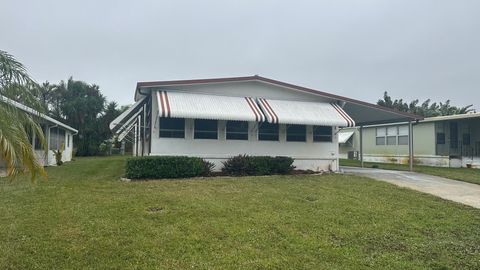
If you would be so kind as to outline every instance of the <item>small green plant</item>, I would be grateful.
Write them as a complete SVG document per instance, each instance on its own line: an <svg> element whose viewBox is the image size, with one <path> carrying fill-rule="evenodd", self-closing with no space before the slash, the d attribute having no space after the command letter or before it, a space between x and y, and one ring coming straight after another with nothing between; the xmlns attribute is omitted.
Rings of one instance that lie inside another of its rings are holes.
<svg viewBox="0 0 480 270"><path fill-rule="evenodd" d="M204 169L203 176L211 176L213 175L213 171L215 167L215 164L211 162L204 160L203 161Z"/></svg>
<svg viewBox="0 0 480 270"><path fill-rule="evenodd" d="M63 164L62 157L64 149L64 145L63 142L60 148L61 149L53 150L53 151L56 161L56 165L59 166L61 166Z"/></svg>
<svg viewBox="0 0 480 270"><path fill-rule="evenodd" d="M98 149L98 153L103 156L110 156L112 151L112 149L114 145L114 141L110 139L111 140L105 140L99 145Z"/></svg>

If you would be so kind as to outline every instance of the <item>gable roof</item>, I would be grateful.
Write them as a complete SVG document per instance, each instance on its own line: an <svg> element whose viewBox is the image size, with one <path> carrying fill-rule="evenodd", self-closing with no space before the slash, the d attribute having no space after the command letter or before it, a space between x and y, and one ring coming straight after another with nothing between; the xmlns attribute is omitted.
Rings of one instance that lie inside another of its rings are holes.
<svg viewBox="0 0 480 270"><path fill-rule="evenodd" d="M145 95L140 91L143 89L170 86L192 85L201 84L210 84L234 82L242 82L255 81L269 84L297 91L311 94L323 97L329 99L333 102L345 103L344 109L354 118L355 122L359 125L386 123L393 121L413 121L422 120L424 117L395 110L359 100L354 99L317 90L276 80L256 75L252 76L219 78L182 80L138 82L135 93L135 99L137 99L138 95ZM382 115L376 115L378 119L373 119L377 113L384 114ZM365 111L364 117L362 114L362 110Z"/></svg>

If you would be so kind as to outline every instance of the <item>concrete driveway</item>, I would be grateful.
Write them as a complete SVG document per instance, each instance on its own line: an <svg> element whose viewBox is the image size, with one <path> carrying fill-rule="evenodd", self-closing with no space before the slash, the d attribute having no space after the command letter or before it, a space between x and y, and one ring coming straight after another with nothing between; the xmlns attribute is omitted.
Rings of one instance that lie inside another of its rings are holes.
<svg viewBox="0 0 480 270"><path fill-rule="evenodd" d="M410 188L422 192L431 194L445 199L457 202L477 208L480 208L480 185L457 181L445 178L418 173L410 172L388 170L365 168L345 167L341 167L341 171L348 174L353 174L387 182L403 187Z"/></svg>

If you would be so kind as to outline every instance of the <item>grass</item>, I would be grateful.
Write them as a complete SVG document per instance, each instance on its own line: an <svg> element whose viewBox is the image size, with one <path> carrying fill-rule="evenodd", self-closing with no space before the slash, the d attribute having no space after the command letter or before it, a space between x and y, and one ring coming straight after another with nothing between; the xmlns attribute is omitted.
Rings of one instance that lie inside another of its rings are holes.
<svg viewBox="0 0 480 270"><path fill-rule="evenodd" d="M347 175L223 178L129 182L118 181L123 173L124 158L82 158L60 167L48 168L49 180L32 184L25 178L12 183L4 179L0 181L0 269L149 269L153 268L164 269L351 269L480 269L480 210L446 201L432 196L401 188L382 182Z"/></svg>
<svg viewBox="0 0 480 270"><path fill-rule="evenodd" d="M476 184L480 184L480 169L462 168L454 168L436 167L428 166L414 165L414 171L417 172L432 175ZM400 164L386 163L364 162L364 167L371 168L373 167L382 169L408 171L409 169L409 165ZM340 166L346 166L361 167L361 162L357 160L340 159Z"/></svg>

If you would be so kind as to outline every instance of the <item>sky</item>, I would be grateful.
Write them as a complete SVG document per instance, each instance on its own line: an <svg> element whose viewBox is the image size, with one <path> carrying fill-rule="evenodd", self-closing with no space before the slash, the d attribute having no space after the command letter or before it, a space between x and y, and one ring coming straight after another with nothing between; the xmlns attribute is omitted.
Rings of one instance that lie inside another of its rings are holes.
<svg viewBox="0 0 480 270"><path fill-rule="evenodd" d="M472 104L480 112L480 0L386 0L276 1L256 0L150 1L146 0L128 1L83 1L48 0L38 1L0 0L0 49L11 53L26 66L37 82L49 81L55 83L70 77L99 85L107 99L123 105L132 103L136 82L141 81L190 79L258 75L370 102L376 102L386 90L395 98L443 101L450 99L454 105L462 106Z"/></svg>

